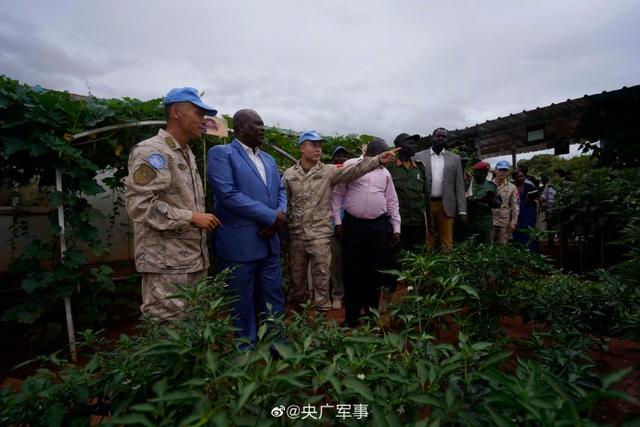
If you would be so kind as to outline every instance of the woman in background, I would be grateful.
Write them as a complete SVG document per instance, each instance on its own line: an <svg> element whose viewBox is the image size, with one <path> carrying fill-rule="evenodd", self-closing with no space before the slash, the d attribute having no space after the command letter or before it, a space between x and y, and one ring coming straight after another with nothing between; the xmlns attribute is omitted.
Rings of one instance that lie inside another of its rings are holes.
<svg viewBox="0 0 640 427"><path fill-rule="evenodd" d="M531 250L537 250L537 246L529 234L529 229L534 229L536 225L536 199L538 195L538 191L535 186L528 182L525 174L522 170L518 169L513 174L514 184L518 191L520 202L520 206L517 227L513 234L513 240L527 247Z"/></svg>

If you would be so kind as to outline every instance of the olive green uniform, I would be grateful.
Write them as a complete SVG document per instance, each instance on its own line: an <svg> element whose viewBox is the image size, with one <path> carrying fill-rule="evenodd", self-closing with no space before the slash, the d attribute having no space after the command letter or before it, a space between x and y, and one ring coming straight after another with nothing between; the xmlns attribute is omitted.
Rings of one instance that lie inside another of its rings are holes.
<svg viewBox="0 0 640 427"><path fill-rule="evenodd" d="M191 225L192 212L205 212L204 192L194 155L189 146L182 148L168 132L160 130L157 135L135 145L129 157L128 174L125 180L125 205L133 226L135 266L138 272L142 273L142 312L156 318L168 319L178 317L184 312L184 305L182 301L166 298L175 292L175 283L192 284L206 275L209 264L206 231Z"/></svg>
<svg viewBox="0 0 640 427"><path fill-rule="evenodd" d="M493 223L492 206L499 206L501 202L497 193L497 186L492 182L486 180L478 185L473 179L467 191L467 214L468 220L466 226L466 237L470 238L473 236L475 242L488 244L491 243L491 236L493 229ZM490 191L494 196L491 201L487 201L485 198Z"/></svg>
<svg viewBox="0 0 640 427"><path fill-rule="evenodd" d="M405 250L411 250L415 245L426 244L427 234L427 221L429 209L428 196L428 191L426 187L425 170L423 164L419 161L410 161L407 166L399 159L388 166L398 198L401 221L401 248Z"/></svg>

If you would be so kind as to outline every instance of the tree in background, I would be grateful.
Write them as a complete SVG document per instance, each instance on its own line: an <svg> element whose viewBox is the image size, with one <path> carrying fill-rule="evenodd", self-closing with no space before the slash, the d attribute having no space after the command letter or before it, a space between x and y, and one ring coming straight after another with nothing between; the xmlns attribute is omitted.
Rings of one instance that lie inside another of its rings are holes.
<svg viewBox="0 0 640 427"><path fill-rule="evenodd" d="M541 154L535 156L530 159L522 160L518 161L518 167L528 167L528 174L538 177L546 176L552 179L554 170L558 169L562 169L569 173L573 179L578 179L593 168L596 162L590 156L582 155L567 159L555 156L551 154Z"/></svg>
<svg viewBox="0 0 640 427"><path fill-rule="evenodd" d="M638 146L640 138L640 96L627 96L622 90L599 98L591 106L588 112L582 116L579 127L579 133L583 141L580 146L583 152L592 151L592 158L597 159L598 166L625 167L635 167L640 166L640 150Z"/></svg>

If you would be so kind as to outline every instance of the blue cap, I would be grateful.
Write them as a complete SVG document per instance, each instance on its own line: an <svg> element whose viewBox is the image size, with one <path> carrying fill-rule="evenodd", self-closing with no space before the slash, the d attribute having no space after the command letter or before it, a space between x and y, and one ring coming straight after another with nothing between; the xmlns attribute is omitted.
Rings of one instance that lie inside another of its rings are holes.
<svg viewBox="0 0 640 427"><path fill-rule="evenodd" d="M334 157L337 153L338 152L342 150L343 151L345 151L345 153L348 153L348 151L345 147L341 146L337 146L332 152L332 157Z"/></svg>
<svg viewBox="0 0 640 427"><path fill-rule="evenodd" d="M500 160L502 161L497 162L495 168L496 169L510 169L511 167L511 166L509 162L505 160Z"/></svg>
<svg viewBox="0 0 640 427"><path fill-rule="evenodd" d="M189 102L206 111L206 114L214 116L217 114L217 110L212 107L205 104L200 98L196 89L191 87L184 87L171 89L163 99L163 105L167 106L174 103L183 102Z"/></svg>
<svg viewBox="0 0 640 427"><path fill-rule="evenodd" d="M303 132L302 132L299 137L297 145L299 146L303 144L306 140L313 141L324 141L324 140L319 134L319 133L314 130L308 130Z"/></svg>

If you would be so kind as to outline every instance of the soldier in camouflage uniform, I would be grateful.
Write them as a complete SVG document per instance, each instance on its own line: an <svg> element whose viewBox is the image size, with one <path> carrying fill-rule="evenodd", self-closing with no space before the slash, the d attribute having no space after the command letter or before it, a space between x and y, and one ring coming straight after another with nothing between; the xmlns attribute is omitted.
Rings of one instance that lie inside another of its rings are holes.
<svg viewBox="0 0 640 427"><path fill-rule="evenodd" d="M201 137L204 114L215 115L217 111L203 103L194 88L177 88L171 90L163 100L167 119L167 129L159 131L157 135L135 145L129 157L128 168L129 173L125 180L125 202L127 211L133 225L135 266L138 272L142 273L142 304L140 308L143 313L154 318L167 320L179 317L184 313L184 301L168 297L175 293L175 284L193 284L206 275L209 264L207 241L207 230L212 230L221 224L215 216L205 212L204 192L194 155L187 142L197 140Z"/></svg>
<svg viewBox="0 0 640 427"><path fill-rule="evenodd" d="M496 185L502 201L501 207L492 210L493 214L493 224L492 241L498 243L506 244L510 239L512 234L516 229L518 221L520 206L520 201L518 191L515 185L511 183L507 179L511 165L506 161L502 160L496 164L496 175L493 181Z"/></svg>
<svg viewBox="0 0 640 427"><path fill-rule="evenodd" d="M320 162L323 138L315 131L311 130L301 133L298 142L301 153L301 158L298 163L284 172L283 178L289 201L288 215L290 236L289 251L289 265L293 287L290 297L292 303L304 303L307 299L307 293L305 276L310 265L315 308L320 311L326 311L333 307L329 298L329 277L331 261L331 243L330 238L333 233L331 202L333 186L342 182L351 182L382 165L391 161L395 155L395 150L385 152L378 156L367 159L351 167L342 168Z"/></svg>
<svg viewBox="0 0 640 427"><path fill-rule="evenodd" d="M467 238L473 238L474 242L487 244L491 243L491 234L493 229L492 222L493 224L492 208L496 208L501 205L501 201L497 193L497 186L492 182L486 180L491 164L481 161L473 165L473 179L466 193L467 203L467 210L468 220L466 226L466 232Z"/></svg>

